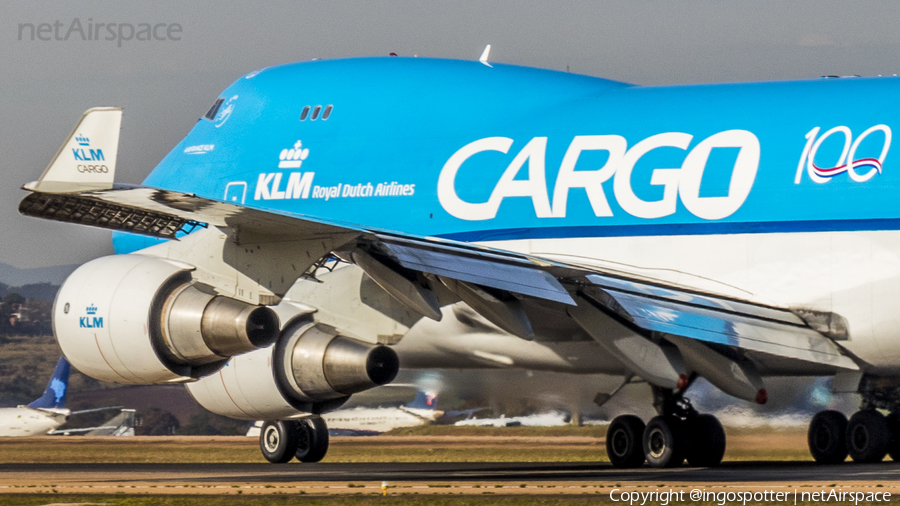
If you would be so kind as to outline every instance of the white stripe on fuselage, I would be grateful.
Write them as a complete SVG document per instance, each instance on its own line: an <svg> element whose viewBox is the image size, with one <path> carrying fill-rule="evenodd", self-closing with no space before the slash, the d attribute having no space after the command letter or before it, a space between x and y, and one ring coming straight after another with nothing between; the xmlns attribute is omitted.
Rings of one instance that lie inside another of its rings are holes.
<svg viewBox="0 0 900 506"><path fill-rule="evenodd" d="M44 410L31 408L24 406L13 408L0 408L0 437L11 437L44 435L65 423L70 410Z"/></svg>

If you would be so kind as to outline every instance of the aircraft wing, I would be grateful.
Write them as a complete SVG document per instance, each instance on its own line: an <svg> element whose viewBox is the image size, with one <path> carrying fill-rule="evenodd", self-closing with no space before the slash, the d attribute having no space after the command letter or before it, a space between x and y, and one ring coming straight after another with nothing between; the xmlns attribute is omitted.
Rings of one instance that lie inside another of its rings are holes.
<svg viewBox="0 0 900 506"><path fill-rule="evenodd" d="M42 191L45 186L26 186L25 189L41 189L26 196L19 204L19 212L24 215L115 230L124 231L166 239L174 239L191 231L198 226L211 226L251 229L260 233L284 234L294 232L310 236L337 231L361 230L348 225L324 224L310 217L281 215L198 197L194 195L147 187L115 184L105 189L84 190L74 185L52 185L52 191ZM298 219L305 224L301 227L297 227Z"/></svg>
<svg viewBox="0 0 900 506"><path fill-rule="evenodd" d="M97 108L87 111L39 179L23 187L32 192L19 203L20 214L175 240L198 227L225 227L240 231L302 240L338 236L354 238L333 254L360 267L369 277L401 303L424 316L439 320L442 316L436 285L442 285L499 328L527 340L535 337L523 300L568 314L608 353L618 359L630 372L658 386L681 389L689 383L687 372L699 373L727 392L745 398L764 391L753 361L760 357L808 371L811 364L818 373L858 370L855 360L834 341L846 338L846 323L837 315L772 307L715 294L692 291L652 280L632 278L594 268L584 268L542 258L458 242L365 227L294 214L260 210L184 193L150 187L115 184L114 179L122 111L118 108ZM98 148L84 151L89 135Z"/></svg>
<svg viewBox="0 0 900 506"><path fill-rule="evenodd" d="M307 237L349 232L358 234L356 253L341 256L360 265L375 259L375 269L362 265L370 275L381 266L404 273L421 273L462 283L469 288L469 298L481 296L488 299L483 306L498 302L489 297L503 293L569 307L578 306L576 298L592 305L648 336L652 333L677 335L704 342L847 370L857 370L858 366L835 341L826 328L813 329L807 321L788 309L772 307L707 293L693 292L677 287L569 265L536 257L447 240L415 236L295 215L263 211L178 192L141 186L114 185L110 188L82 190L57 186L55 192L33 191L20 202L19 211L25 215L170 239L175 239L199 226L229 227L263 233ZM391 283L390 275L374 276L381 286Z"/></svg>

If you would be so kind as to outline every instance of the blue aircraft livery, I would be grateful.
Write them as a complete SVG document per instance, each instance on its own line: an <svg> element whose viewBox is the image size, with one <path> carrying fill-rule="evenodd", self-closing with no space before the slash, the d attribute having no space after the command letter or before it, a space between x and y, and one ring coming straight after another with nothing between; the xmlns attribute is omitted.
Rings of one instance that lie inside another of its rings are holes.
<svg viewBox="0 0 900 506"><path fill-rule="evenodd" d="M420 234L467 240L581 236L715 233L896 227L899 208L892 189L900 177L890 160L897 81L893 78L842 78L795 82L647 87L558 72L505 65L412 58L370 59L301 62L270 68L242 77L222 94L229 108L211 120L203 119L146 179L145 184L250 206Z"/></svg>
<svg viewBox="0 0 900 506"><path fill-rule="evenodd" d="M117 254L94 259L77 268L61 287L52 313L56 339L73 366L95 378L128 384L186 384L193 398L215 414L260 421L260 449L270 462L317 461L325 457L327 427L369 431L435 421L435 408L335 412L351 395L393 381L400 369L513 369L640 378L653 390L657 416L646 423L626 413L611 421L608 454L615 467L715 466L724 456L726 435L716 418L681 401L700 376L729 396L761 404L769 400L766 377L832 376L836 391L859 394L861 410L848 419L839 411L822 411L810 423L811 454L817 462L880 462L890 449L891 423L880 411L900 414L900 198L900 169L892 151L900 89L898 77L824 78L806 81L647 87L585 76L487 62L489 47L477 62L410 58L362 58L281 65L249 73L224 90L186 136L137 187L115 182L122 108L98 106L87 111L38 180L28 183L18 211L29 216L112 229ZM299 427L309 433L309 448L298 453L287 435ZM85 173L82 167L109 167L106 173Z"/></svg>
<svg viewBox="0 0 900 506"><path fill-rule="evenodd" d="M43 395L38 399L27 405L33 408L65 408L66 400L66 394L70 369L70 365L65 357L61 357L57 364L50 381L47 386Z"/></svg>

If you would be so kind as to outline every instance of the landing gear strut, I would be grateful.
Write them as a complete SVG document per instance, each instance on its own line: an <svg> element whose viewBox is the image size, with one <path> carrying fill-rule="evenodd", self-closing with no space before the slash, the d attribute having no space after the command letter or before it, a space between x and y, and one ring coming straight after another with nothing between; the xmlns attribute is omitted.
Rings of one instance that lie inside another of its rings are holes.
<svg viewBox="0 0 900 506"><path fill-rule="evenodd" d="M263 424L260 433L260 448L264 457L271 463L286 463L296 457L300 462L317 462L323 459L327 452L329 443L328 432L325 421L320 417L310 417L299 420L268 421Z"/></svg>
<svg viewBox="0 0 900 506"><path fill-rule="evenodd" d="M634 415L622 415L613 420L609 428L606 441L607 453L612 464L619 468L633 468L641 466L645 460L653 467L678 467L686 460L691 466L710 467L719 465L724 455L727 440L722 426L713 415L698 413L682 394L683 390L676 392L672 390L654 387L654 404L659 414L648 422L646 426Z"/></svg>

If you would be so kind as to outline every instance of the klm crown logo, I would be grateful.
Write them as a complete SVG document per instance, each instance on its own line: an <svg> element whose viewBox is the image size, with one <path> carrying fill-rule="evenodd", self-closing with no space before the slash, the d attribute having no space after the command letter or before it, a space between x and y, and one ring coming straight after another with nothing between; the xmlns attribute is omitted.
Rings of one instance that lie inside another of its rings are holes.
<svg viewBox="0 0 900 506"><path fill-rule="evenodd" d="M302 148L302 144L301 140L297 140L292 149L283 149L279 156L279 163L278 168L282 169L289 168L295 169L301 167L302 163L309 155L309 148Z"/></svg>
<svg viewBox="0 0 900 506"><path fill-rule="evenodd" d="M79 318L79 328L103 328L103 317L94 316L98 313L98 308L92 304L85 308L87 316Z"/></svg>
<svg viewBox="0 0 900 506"><path fill-rule="evenodd" d="M89 145L90 143L89 139L81 134L77 134L75 139L80 148L72 148L72 151L75 161L105 161L105 157L103 153L102 149L90 149Z"/></svg>

